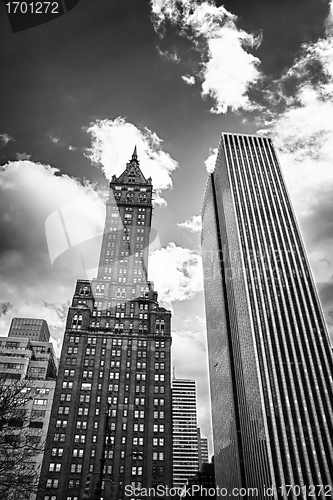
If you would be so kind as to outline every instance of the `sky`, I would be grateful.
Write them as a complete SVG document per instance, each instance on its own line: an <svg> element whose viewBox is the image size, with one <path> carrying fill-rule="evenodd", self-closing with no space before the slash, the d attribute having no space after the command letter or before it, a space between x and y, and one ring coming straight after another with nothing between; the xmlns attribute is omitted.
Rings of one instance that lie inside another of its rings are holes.
<svg viewBox="0 0 333 500"><path fill-rule="evenodd" d="M111 177L122 172L136 145L143 175L151 176L155 190L153 226L158 236L151 251L149 275L154 282L161 304L172 310L173 360L178 378L196 378L199 426L209 439L212 453L205 318L200 248L200 214L208 172L212 171L221 132L258 133L271 136L275 145L304 239L330 334L333 340L333 102L333 2L328 0L230 0L223 2L188 0L80 0L72 10L46 24L13 33L2 2L0 6L0 187L0 335L7 335L11 319L18 316L43 318L48 321L54 344L59 355L68 307L72 297L76 279L82 278L82 265L70 251L54 260L57 232L53 223L60 208L72 214L72 224L76 229L76 241L83 241L103 230L104 206Z"/></svg>

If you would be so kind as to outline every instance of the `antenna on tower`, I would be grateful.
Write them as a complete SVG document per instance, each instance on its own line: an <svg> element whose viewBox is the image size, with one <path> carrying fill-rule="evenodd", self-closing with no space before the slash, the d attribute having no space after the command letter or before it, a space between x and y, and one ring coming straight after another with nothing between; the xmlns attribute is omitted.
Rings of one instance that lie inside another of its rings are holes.
<svg viewBox="0 0 333 500"><path fill-rule="evenodd" d="M137 160L138 157L137 153L137 149L136 144L132 155L132 160Z"/></svg>

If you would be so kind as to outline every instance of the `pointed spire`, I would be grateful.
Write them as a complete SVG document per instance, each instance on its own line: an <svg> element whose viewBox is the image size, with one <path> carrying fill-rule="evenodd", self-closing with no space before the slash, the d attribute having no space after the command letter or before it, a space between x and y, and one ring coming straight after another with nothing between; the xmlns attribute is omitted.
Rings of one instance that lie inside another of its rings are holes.
<svg viewBox="0 0 333 500"><path fill-rule="evenodd" d="M137 153L137 149L136 144L134 150L134 151L132 155L132 160L136 160L137 162L138 157Z"/></svg>

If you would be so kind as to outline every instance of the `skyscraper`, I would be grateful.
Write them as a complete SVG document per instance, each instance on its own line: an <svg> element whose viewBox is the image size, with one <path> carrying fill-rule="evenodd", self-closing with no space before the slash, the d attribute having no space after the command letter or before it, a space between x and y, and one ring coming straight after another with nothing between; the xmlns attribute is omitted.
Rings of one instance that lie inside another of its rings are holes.
<svg viewBox="0 0 333 500"><path fill-rule="evenodd" d="M173 423L173 485L176 487L182 487L186 483L187 479L195 474L198 470L198 448L197 425L196 394L196 387L195 380L182 379L178 379L174 377L172 381L172 401Z"/></svg>
<svg viewBox="0 0 333 500"><path fill-rule="evenodd" d="M68 314L46 452L43 467L39 498L46 500L75 500L96 497L119 499L132 496L128 487L147 488L159 485L172 486L172 469L171 414L170 351L171 344L170 325L171 313L159 306L153 284L148 281L148 251L152 213L152 183L142 175L136 150L121 176L112 176L97 279L78 281Z"/></svg>
<svg viewBox="0 0 333 500"><path fill-rule="evenodd" d="M208 439L201 436L201 432L200 428L197 429L198 447L198 466L199 470L200 470L203 464L209 462L208 453Z"/></svg>
<svg viewBox="0 0 333 500"><path fill-rule="evenodd" d="M223 134L220 141L215 171L209 176L203 207L202 245L214 443L216 480L220 487L257 487L262 499L264 486L274 487L274 498L309 498L313 489L320 499L332 495L333 434L333 389L332 380L333 366L331 345L301 235L272 142L269 138L244 135Z"/></svg>

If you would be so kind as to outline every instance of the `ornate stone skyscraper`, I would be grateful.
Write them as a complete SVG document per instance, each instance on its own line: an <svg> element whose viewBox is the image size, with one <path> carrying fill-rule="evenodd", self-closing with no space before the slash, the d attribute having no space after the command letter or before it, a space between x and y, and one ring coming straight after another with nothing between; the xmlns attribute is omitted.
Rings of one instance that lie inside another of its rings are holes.
<svg viewBox="0 0 333 500"><path fill-rule="evenodd" d="M97 279L89 281L79 279L68 315L57 383L41 477L39 498L45 500L79 500L86 498L118 499L135 497L130 488L147 488L161 485L172 486L172 466L170 360L171 337L170 330L171 313L159 306L153 284L148 281L148 251L152 213L152 182L143 176L135 149L131 159L122 175L112 177Z"/></svg>
<svg viewBox="0 0 333 500"><path fill-rule="evenodd" d="M243 135L223 134L220 142L215 171L209 178L202 212L203 220L202 240L206 310L216 476L217 485L228 488L258 488L258 498L265 498L264 488L274 488L272 498L332 498L333 442L333 389L332 380L333 366L331 345L301 235L272 142L269 138Z"/></svg>

